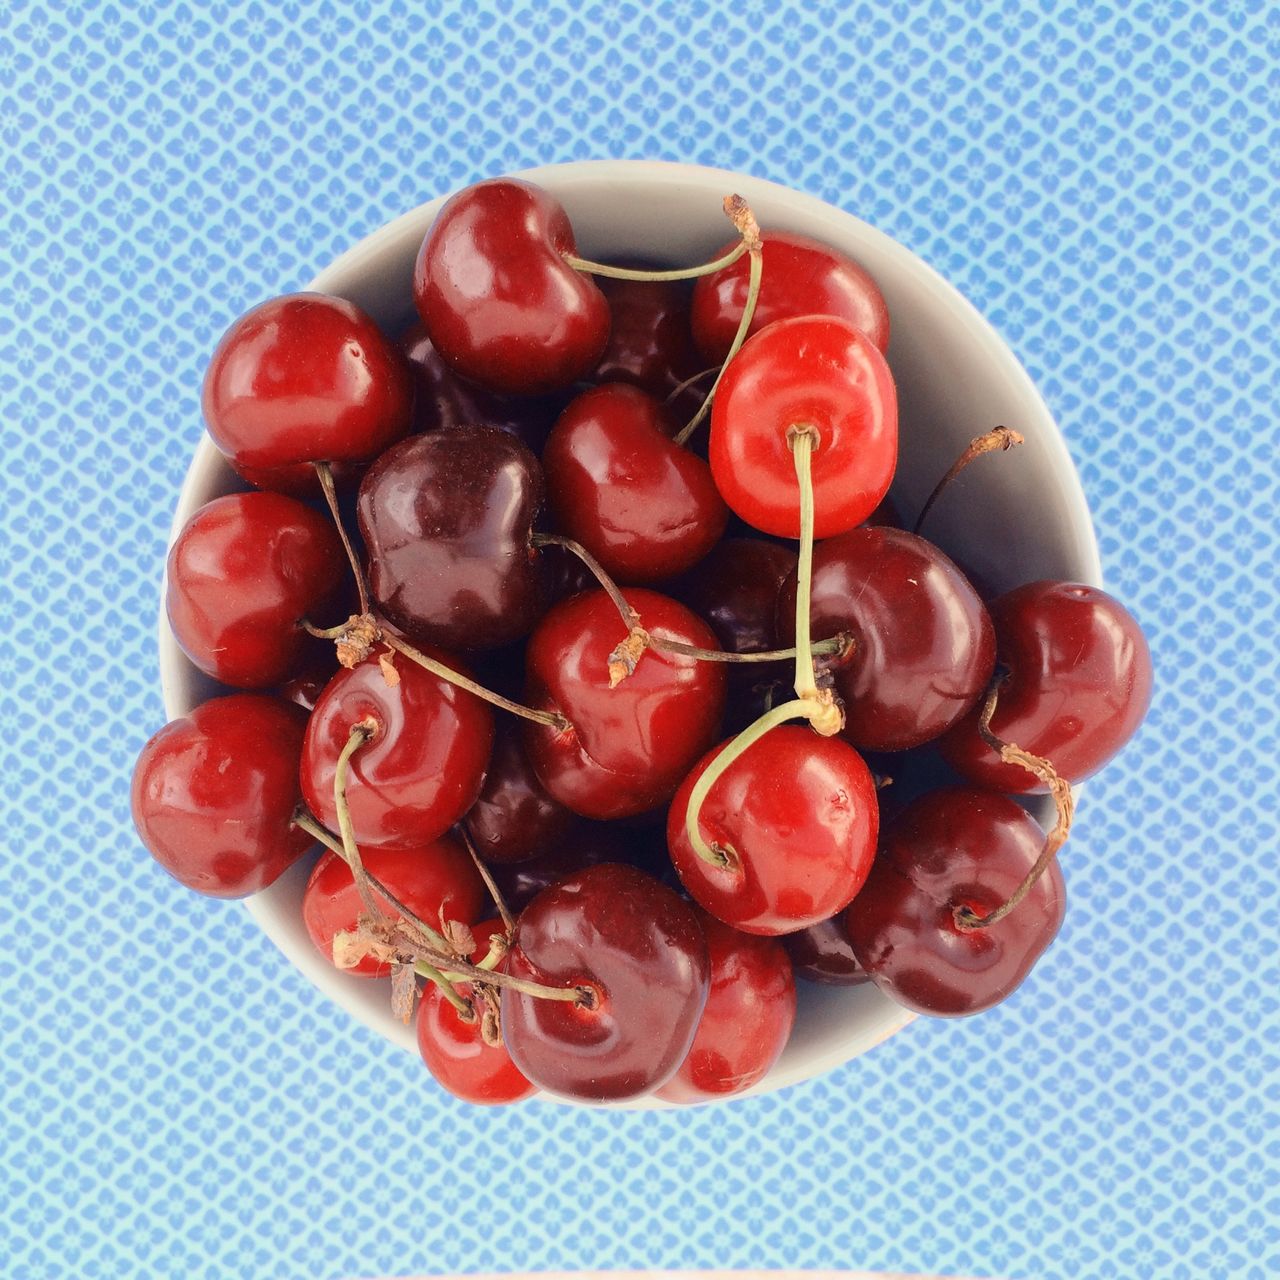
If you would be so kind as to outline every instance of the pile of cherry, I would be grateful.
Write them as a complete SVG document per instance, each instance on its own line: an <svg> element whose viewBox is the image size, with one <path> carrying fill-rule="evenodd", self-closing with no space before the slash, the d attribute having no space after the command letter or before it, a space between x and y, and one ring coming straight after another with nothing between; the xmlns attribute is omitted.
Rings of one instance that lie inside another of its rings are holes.
<svg viewBox="0 0 1280 1280"><path fill-rule="evenodd" d="M228 898L261 891L320 842L302 906L310 937L337 967L390 981L393 1009L416 1022L423 1058L444 1087L473 1102L514 1102L539 1088L593 1102L641 1095L689 1103L743 1091L762 1079L784 1048L795 1016L796 980L873 984L911 1010L950 1016L986 1009L1014 990L1058 931L1066 899L1055 856L1071 825L1071 786L1109 760L1137 728L1150 698L1150 656L1134 620L1102 590L1069 582L1030 582L988 603L941 549L898 524L885 500L897 461L897 398L885 352L890 319L876 284L858 264L811 239L760 230L741 199L724 201L738 235L708 264L666 273L583 261L563 207L534 185L504 178L471 186L447 202L422 244L412 284L421 321L396 344L352 303L311 293L274 298L237 320L214 353L202 394L209 434L252 489L208 502L182 529L168 557L167 610L176 640L198 668L231 689L163 728L144 747L133 778L133 819L151 854L184 885ZM958 780L913 799L881 831L879 789L930 742ZM1058 818L1048 835L1011 794L1052 793ZM958 463L1017 436L996 430Z"/></svg>

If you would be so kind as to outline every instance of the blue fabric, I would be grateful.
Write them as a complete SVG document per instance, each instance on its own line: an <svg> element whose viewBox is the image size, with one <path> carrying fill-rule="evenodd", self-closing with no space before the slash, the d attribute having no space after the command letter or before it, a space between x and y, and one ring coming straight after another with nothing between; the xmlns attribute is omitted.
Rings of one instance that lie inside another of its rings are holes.
<svg viewBox="0 0 1280 1280"><path fill-rule="evenodd" d="M1277 958L1277 270L1280 20L1265 0L1120 4L568 3L1 6L0 415L0 740L4 754L6 938L0 952L0 1273L16 1277L300 1277L533 1267L856 1266L1036 1277L1255 1277L1280 1270L1280 962ZM240 909L182 893L145 857L128 824L125 786L137 747L162 722L153 631L164 538L179 483L201 429L197 391L207 354L229 318L266 295L297 286L342 248L420 200L479 176L592 155L707 161L784 181L856 211L931 261L990 316L1026 363L1064 427L1096 516L1109 583L1150 631L1159 689L1147 728L1088 794L1065 864L1073 901L1063 936L1018 996L994 1014L961 1023L918 1023L867 1058L782 1096L692 1114L606 1115L539 1106L486 1115L444 1098L415 1061L365 1032L293 973Z"/></svg>

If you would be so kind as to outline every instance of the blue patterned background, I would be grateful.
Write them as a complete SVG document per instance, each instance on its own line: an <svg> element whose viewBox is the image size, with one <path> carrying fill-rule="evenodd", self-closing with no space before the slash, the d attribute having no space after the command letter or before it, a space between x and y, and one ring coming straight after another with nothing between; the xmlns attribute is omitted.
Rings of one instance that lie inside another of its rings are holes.
<svg viewBox="0 0 1280 1280"><path fill-rule="evenodd" d="M16 1277L294 1277L562 1266L862 1266L1037 1277L1252 1277L1280 1271L1280 962L1277 958L1277 452L1280 10L1262 0L1207 4L702 3L494 4L0 5L0 389L1 737L9 814L4 838L5 942L0 951L0 1274ZM138 746L161 722L153 628L165 529L200 423L196 398L205 358L229 317L268 294L297 286L338 251L402 210L469 179L541 162L606 155L702 160L792 183L861 214L935 264L990 316L1030 368L1066 431L1099 525L1108 580L1150 630L1160 690L1148 726L1120 764L1090 788L1066 862L1074 902L1062 939L1010 1006L962 1024L919 1023L861 1062L780 1096L692 1114L606 1115L536 1107L485 1115L445 1099L419 1067L318 997L237 909L178 893L141 851L127 822L126 779Z"/></svg>

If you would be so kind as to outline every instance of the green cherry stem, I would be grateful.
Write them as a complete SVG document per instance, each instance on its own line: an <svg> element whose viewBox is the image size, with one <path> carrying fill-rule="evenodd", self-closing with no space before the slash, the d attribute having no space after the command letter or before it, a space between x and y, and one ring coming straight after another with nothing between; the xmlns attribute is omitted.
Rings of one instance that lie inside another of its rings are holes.
<svg viewBox="0 0 1280 1280"><path fill-rule="evenodd" d="M800 540L795 625L796 645L794 686L797 697L803 699L817 697L816 675L810 651L810 607L812 584L812 562L814 538L814 498L811 461L813 448L818 439L817 429L807 425L795 425L788 430L788 441L792 450L800 497Z"/></svg>
<svg viewBox="0 0 1280 1280"><path fill-rule="evenodd" d="M515 918L508 905L490 870L478 854L466 823L463 821L458 823L457 830L477 871L485 885L498 911L506 933L510 938L515 926Z"/></svg>
<svg viewBox="0 0 1280 1280"><path fill-rule="evenodd" d="M355 885L367 912L374 917L382 914L374 897L367 872L365 872L355 836L346 795L347 779L351 756L377 732L379 726L372 717L367 717L352 726L348 739L339 755L335 766L333 788L335 806L345 859L352 872Z"/></svg>
<svg viewBox="0 0 1280 1280"><path fill-rule="evenodd" d="M573 269L584 273L618 280L644 282L673 282L693 279L713 274L734 264L748 251L748 245L743 240L731 250L715 260L692 267L661 270L631 269L593 261L569 254L563 255L565 262Z"/></svg>
<svg viewBox="0 0 1280 1280"><path fill-rule="evenodd" d="M346 530L338 506L335 481L329 462L314 462L314 467L324 498L355 577L359 599L359 613L365 614L369 613L369 594L362 565Z"/></svg>

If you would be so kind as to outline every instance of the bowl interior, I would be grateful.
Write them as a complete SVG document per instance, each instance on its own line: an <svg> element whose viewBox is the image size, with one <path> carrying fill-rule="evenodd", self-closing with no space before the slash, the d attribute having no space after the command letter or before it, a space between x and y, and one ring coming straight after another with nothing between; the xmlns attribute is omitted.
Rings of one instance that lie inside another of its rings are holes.
<svg viewBox="0 0 1280 1280"><path fill-rule="evenodd" d="M1082 490L1061 436L1024 370L993 330L951 286L906 249L857 219L814 198L768 182L709 168L652 162L598 161L547 167L520 174L551 189L567 206L583 255L629 257L679 264L701 261L733 235L719 207L723 196L734 191L747 197L763 227L792 230L823 240L860 261L875 276L888 302L893 327L889 355L900 396L901 456L892 494L903 512L912 513L970 438L1001 423L1024 432L1026 445L992 465L976 465L932 516L928 533L990 589L1001 590L1041 576L1100 582L1097 549ZM766 1092L819 1075L882 1041L910 1021L911 1016L869 987L833 988L801 983L796 1030L781 1060L753 1092ZM414 256L443 196L397 219L361 242L316 276L309 287L349 298L364 308L389 332L398 332L413 316L411 281ZM300 903L310 866L306 860L246 905L261 927L310 980L379 1033L412 1051L413 1032L392 1018L384 984L343 976L314 951L301 922ZM174 532L207 500L242 486L206 437L197 449L175 513ZM214 690L178 650L162 613L160 625L161 674L168 715L183 715Z"/></svg>

